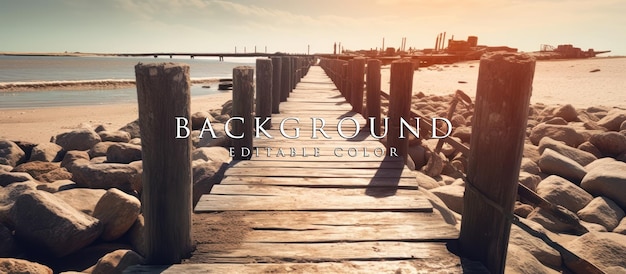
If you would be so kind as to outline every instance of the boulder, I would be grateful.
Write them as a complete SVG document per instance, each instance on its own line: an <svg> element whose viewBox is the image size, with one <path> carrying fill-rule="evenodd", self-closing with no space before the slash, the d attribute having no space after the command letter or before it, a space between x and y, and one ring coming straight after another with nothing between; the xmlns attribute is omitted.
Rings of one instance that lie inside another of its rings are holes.
<svg viewBox="0 0 626 274"><path fill-rule="evenodd" d="M569 123L566 120L560 117L554 117L544 122L544 123L552 125L566 125Z"/></svg>
<svg viewBox="0 0 626 274"><path fill-rule="evenodd" d="M98 134L103 142L107 141L114 142L118 142L127 143L131 140L131 136L129 132L118 130L120 131L102 131L98 132Z"/></svg>
<svg viewBox="0 0 626 274"><path fill-rule="evenodd" d="M618 224L613 230L612 232L621 234L626 235L626 217L624 218L622 218L620 222Z"/></svg>
<svg viewBox="0 0 626 274"><path fill-rule="evenodd" d="M107 156L107 152L110 146L111 146L118 143L114 142L108 141L104 141L96 144L88 151L89 157L90 158L94 158L98 157Z"/></svg>
<svg viewBox="0 0 626 274"><path fill-rule="evenodd" d="M615 161L614 162L592 168L583 179L581 183L581 187L595 196L604 196L616 202L622 209L626 209L626 163Z"/></svg>
<svg viewBox="0 0 626 274"><path fill-rule="evenodd" d="M593 200L593 196L575 184L559 176L552 175L541 181L537 186L536 191L538 195L554 204L562 206L573 212L576 212L580 210Z"/></svg>
<svg viewBox="0 0 626 274"><path fill-rule="evenodd" d="M602 151L601 153L600 150L588 141L586 141L584 142L578 146L578 149L589 153L593 155L598 159L603 157Z"/></svg>
<svg viewBox="0 0 626 274"><path fill-rule="evenodd" d="M141 264L144 262L144 258L142 256L131 250L117 250L107 254L100 259L93 268L91 272L93 274L121 274L128 267L134 265Z"/></svg>
<svg viewBox="0 0 626 274"><path fill-rule="evenodd" d="M229 163L232 159L230 155L228 150L222 147L202 147L195 149L192 153L192 160L203 160L208 162Z"/></svg>
<svg viewBox="0 0 626 274"><path fill-rule="evenodd" d="M11 212L11 217L15 224L15 236L25 242L34 247L38 247L57 257L62 257L72 253L90 244L98 238L102 231L102 227L98 220L77 210L52 194L42 191L31 191L23 194L16 200Z"/></svg>
<svg viewBox="0 0 626 274"><path fill-rule="evenodd" d="M128 164L110 163L95 164L89 163L83 163L74 167L71 171L73 175L73 179L77 184L77 185L82 187L106 189L113 188L117 188L126 192L132 192L137 187L133 184L139 171L134 167Z"/></svg>
<svg viewBox="0 0 626 274"><path fill-rule="evenodd" d="M100 157L95 157L90 160L89 162L93 164L102 164L107 162L107 157L105 156L98 156Z"/></svg>
<svg viewBox="0 0 626 274"><path fill-rule="evenodd" d="M140 131L138 119L136 120L131 122L120 128L119 131L129 132L131 139L136 138L141 138L140 133Z"/></svg>
<svg viewBox="0 0 626 274"><path fill-rule="evenodd" d="M55 139L55 143L61 146L64 150L68 151L75 150L88 150L92 147L97 143L101 141L100 136L94 131L91 129L84 128L80 129L76 129L72 131L63 133L57 135Z"/></svg>
<svg viewBox="0 0 626 274"><path fill-rule="evenodd" d="M597 123L598 125L603 127L611 131L618 131L620 128L621 124L625 121L626 121L626 110L615 109L611 109L607 114L607 115L600 119Z"/></svg>
<svg viewBox="0 0 626 274"><path fill-rule="evenodd" d="M506 273L524 274L528 273L539 274L554 274L558 273L558 272L545 266L536 258L528 251L518 246L514 245L509 245L507 250L506 263L505 267L506 269Z"/></svg>
<svg viewBox="0 0 626 274"><path fill-rule="evenodd" d="M205 111L198 111L200 112L196 112L191 115L191 126L193 130L200 130L202 129L204 125L206 120L207 120L211 123L215 123L216 121L210 113Z"/></svg>
<svg viewBox="0 0 626 274"><path fill-rule="evenodd" d="M138 145L141 146L141 139L139 138L134 138L130 140L129 143L130 144Z"/></svg>
<svg viewBox="0 0 626 274"><path fill-rule="evenodd" d="M20 164L26 160L26 155L24 151L15 143L11 141L4 139L0 139L0 164L4 165L15 166Z"/></svg>
<svg viewBox="0 0 626 274"><path fill-rule="evenodd" d="M38 161L28 162L19 165L14 168L12 172L25 172L29 174L35 178L41 175L49 172L56 169L59 169L60 165L59 163L55 163Z"/></svg>
<svg viewBox="0 0 626 274"><path fill-rule="evenodd" d="M578 114L575 108L570 104L565 104L567 105L562 106L557 109L556 110L554 114L555 117L559 117L563 119L568 122L572 122L577 121Z"/></svg>
<svg viewBox="0 0 626 274"><path fill-rule="evenodd" d="M417 182L419 186L420 187L429 190L441 186L436 180L429 176L421 172L417 171L416 173L415 171L416 177Z"/></svg>
<svg viewBox="0 0 626 274"><path fill-rule="evenodd" d="M107 254L119 250L128 250L132 248L129 244L106 242L101 243L97 241L97 242L70 255L55 260L55 264L59 265L62 270L70 269L73 270L81 270L81 273L90 273L98 261Z"/></svg>
<svg viewBox="0 0 626 274"><path fill-rule="evenodd" d="M72 178L72 174L65 168L58 168L48 172L40 175L34 178L37 180L43 182L47 182L49 183L61 180L71 180Z"/></svg>
<svg viewBox="0 0 626 274"><path fill-rule="evenodd" d="M608 232L608 230L602 225L596 223L588 222L581 220L580 219L580 224L586 228L588 230L586 231L604 232Z"/></svg>
<svg viewBox="0 0 626 274"><path fill-rule="evenodd" d="M53 274L52 269L44 265L38 263L32 262L26 260L13 258L0 258L0 273L6 273L15 274L22 273L27 274L25 273L32 274Z"/></svg>
<svg viewBox="0 0 626 274"><path fill-rule="evenodd" d="M605 197L600 196L595 198L588 204L582 209L577 212L577 214L581 220L592 223L595 223L601 225L608 231L612 231L626 215L624 211L617 204L611 200Z"/></svg>
<svg viewBox="0 0 626 274"><path fill-rule="evenodd" d="M12 257L16 257L18 255L19 251L18 243L15 239L11 230L1 223L0 224L0 243L2 243L0 246L0 258Z"/></svg>
<svg viewBox="0 0 626 274"><path fill-rule="evenodd" d="M564 142L569 146L576 147L585 141L582 135L576 131L576 129L568 125L552 125L541 123L532 129L529 137L531 141L534 145L538 145L539 141L544 137L550 137L555 140Z"/></svg>
<svg viewBox="0 0 626 274"><path fill-rule="evenodd" d="M529 158L523 157L525 158L522 158L520 169L520 172L526 172L532 174L539 174L541 171L539 167L536 163L536 162Z"/></svg>
<svg viewBox="0 0 626 274"><path fill-rule="evenodd" d="M519 174L519 182L523 185L534 191L535 191L537 186L541 180L542 180L540 176L533 174L521 171Z"/></svg>
<svg viewBox="0 0 626 274"><path fill-rule="evenodd" d="M112 163L120 163L127 164L131 162L141 160L142 158L142 153L141 146L124 143L116 143L108 147L106 155L107 162Z"/></svg>
<svg viewBox="0 0 626 274"><path fill-rule="evenodd" d="M607 232L589 232L574 240L563 244L564 247L584 259L595 265L606 273L612 273L607 270L611 267L617 267L626 268L626 245L626 235Z"/></svg>
<svg viewBox="0 0 626 274"><path fill-rule="evenodd" d="M512 225L511 227L509 239L509 245L515 245L529 252L537 259L543 264L555 268L559 268L561 265L561 256L559 252L548 245L542 240L533 236L527 232L516 225Z"/></svg>
<svg viewBox="0 0 626 274"><path fill-rule="evenodd" d="M41 184L37 186L37 189L51 193L55 193L61 191L72 189L76 187L76 183L70 180L59 180L49 183Z"/></svg>
<svg viewBox="0 0 626 274"><path fill-rule="evenodd" d="M106 192L106 190L100 189L76 188L60 191L54 193L55 196L63 200L70 205L76 209L88 215L92 215L95 210L96 205L101 198Z"/></svg>
<svg viewBox="0 0 626 274"><path fill-rule="evenodd" d="M54 143L48 142L39 144L33 148L29 161L38 161L53 162L57 162L62 160L65 153L62 147Z"/></svg>
<svg viewBox="0 0 626 274"><path fill-rule="evenodd" d="M538 147L534 145L529 143L525 143L524 145L523 152L523 157L531 159L533 162L537 162L538 161L540 157L540 153L538 151Z"/></svg>
<svg viewBox="0 0 626 274"><path fill-rule="evenodd" d="M553 175L557 175L569 179L578 184L586 174L586 171L583 166L572 160L548 148L546 148L543 152L538 162L537 163L543 173Z"/></svg>
<svg viewBox="0 0 626 274"><path fill-rule="evenodd" d="M88 153L84 151L70 151L65 154L65 155L62 161L61 162L60 166L65 168L69 171L72 172L72 168L76 166L77 162L78 164L80 160L88 162L90 159L90 157Z"/></svg>
<svg viewBox="0 0 626 274"><path fill-rule="evenodd" d="M427 163L421 170L422 172L431 177L435 177L439 176L442 172L444 167L444 159L446 159L445 155L441 154L443 153L436 154L433 152L427 151L426 153Z"/></svg>
<svg viewBox="0 0 626 274"><path fill-rule="evenodd" d="M612 165L617 164L619 167L619 163L614 159L609 157L604 157L606 158L601 158L585 166L585 170L588 172L596 168L597 167L601 167L607 165Z"/></svg>
<svg viewBox="0 0 626 274"><path fill-rule="evenodd" d="M145 223L143 215L140 214L135 221L135 222L129 230L127 234L127 238L132 247L132 249L144 257L147 252L147 248L145 238Z"/></svg>
<svg viewBox="0 0 626 274"><path fill-rule="evenodd" d="M125 193L120 190L115 188L111 188L102 196L96 205L92 216L100 220L104 227L104 230L101 236L102 239L106 241L112 241L117 239L126 233L135 222L140 211L141 205L139 200L135 197Z"/></svg>
<svg viewBox="0 0 626 274"><path fill-rule="evenodd" d="M192 167L193 183L193 204L195 205L203 194L209 193L213 185L220 183L223 177L227 164L225 163L211 162L207 162L195 161Z"/></svg>
<svg viewBox="0 0 626 274"><path fill-rule="evenodd" d="M584 166L598 159L591 153L579 149L568 146L561 142L555 140L549 137L545 137L540 140L538 148L541 154L547 148L551 149L562 155L567 157L573 160L578 163L582 166Z"/></svg>
<svg viewBox="0 0 626 274"><path fill-rule="evenodd" d="M25 172L0 172L0 186L5 187L11 184L19 182L34 181L35 179L29 174Z"/></svg>
<svg viewBox="0 0 626 274"><path fill-rule="evenodd" d="M36 191L38 183L33 181L28 181L24 182L19 182L11 184L6 187L0 188L0 222L6 225L10 228L14 227L13 221L10 216L10 213L13 206L18 197L28 192Z"/></svg>
<svg viewBox="0 0 626 274"><path fill-rule="evenodd" d="M592 135L589 141L592 144L601 152L605 155L614 157L626 152L626 136L620 133L616 132L605 132L601 133Z"/></svg>
<svg viewBox="0 0 626 274"><path fill-rule="evenodd" d="M459 138L462 142L466 143L470 143L471 137L471 127L465 126L461 126L459 127L455 127L452 136L455 137Z"/></svg>
<svg viewBox="0 0 626 274"><path fill-rule="evenodd" d="M463 210L463 198L465 189L463 186L455 185L448 185L444 186L441 186L430 190L430 192L434 194L442 200L448 208L457 213L462 214Z"/></svg>
<svg viewBox="0 0 626 274"><path fill-rule="evenodd" d="M14 168L13 166L0 164L0 172L9 172Z"/></svg>
<svg viewBox="0 0 626 274"><path fill-rule="evenodd" d="M224 124L212 124L215 135L215 138L213 138L209 131L205 132L200 136L198 136L199 140L198 141L198 147L209 147L218 146L225 147L229 146L230 142L230 138L228 138L224 129Z"/></svg>
<svg viewBox="0 0 626 274"><path fill-rule="evenodd" d="M518 215L524 218L526 218L534 209L531 205L520 203L522 202L516 201L514 207L514 214Z"/></svg>
<svg viewBox="0 0 626 274"><path fill-rule="evenodd" d="M424 166L425 166L427 162L426 155L426 150L423 146L419 145L413 145L415 146L410 146L408 149L408 155L412 160L415 166L415 169L419 170L420 169Z"/></svg>
<svg viewBox="0 0 626 274"><path fill-rule="evenodd" d="M576 231L578 228L570 224L561 221L553 215L548 211L537 206L531 213L529 213L526 219L534 222L539 224L549 231L557 233L567 233Z"/></svg>

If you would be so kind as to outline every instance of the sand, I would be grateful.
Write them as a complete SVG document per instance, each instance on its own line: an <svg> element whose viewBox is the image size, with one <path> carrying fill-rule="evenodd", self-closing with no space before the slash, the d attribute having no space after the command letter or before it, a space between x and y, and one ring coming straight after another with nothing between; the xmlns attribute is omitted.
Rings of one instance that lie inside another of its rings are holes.
<svg viewBox="0 0 626 274"><path fill-rule="evenodd" d="M0 138L38 143L49 142L51 137L56 135L84 125L96 126L101 124L112 130L116 130L128 123L133 121L138 118L138 108L137 104L113 104L109 105L87 106L56 107L29 109L0 109ZM232 97L232 93L228 92L202 96L192 97L191 109L192 113L199 111L221 108L221 105Z"/></svg>

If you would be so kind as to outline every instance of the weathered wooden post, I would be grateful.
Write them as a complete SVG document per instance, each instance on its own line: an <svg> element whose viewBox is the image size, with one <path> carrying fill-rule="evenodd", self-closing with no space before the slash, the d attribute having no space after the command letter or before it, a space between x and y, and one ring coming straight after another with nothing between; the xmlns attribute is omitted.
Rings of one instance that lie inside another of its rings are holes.
<svg viewBox="0 0 626 274"><path fill-rule="evenodd" d="M190 132L178 128L178 125L190 127L181 121L190 121L190 89L189 66L184 64L165 63L153 64L140 64L135 66L139 121L141 134L143 171L142 176L143 187L142 198L143 213L145 220L146 260L148 264L169 264L180 263L182 259L189 256L192 250L191 217L192 209L191 138L181 138Z"/></svg>
<svg viewBox="0 0 626 274"><path fill-rule="evenodd" d="M348 91L350 86L348 80L349 76L348 71L349 73L349 66L348 62L344 62L341 66L341 92L344 97L348 102Z"/></svg>
<svg viewBox="0 0 626 274"><path fill-rule="evenodd" d="M254 96L254 89L253 85L254 69L248 66L241 66L233 69L233 97L232 117L234 118L238 117L240 121L233 121L232 126L233 142L234 153L233 160L248 160L251 156L251 151L253 148L253 134L254 121L252 115L252 104Z"/></svg>
<svg viewBox="0 0 626 274"><path fill-rule="evenodd" d="M272 70L273 72L272 64L272 60L268 59L256 59L256 105L255 112L256 116L260 118L261 124L266 118L271 119L272 109L272 101L273 103L272 94ZM271 129L271 124L272 123L268 122L264 124L263 128L267 129Z"/></svg>
<svg viewBox="0 0 626 274"><path fill-rule="evenodd" d="M292 56L291 58L290 56L290 65L291 71L290 69L291 77L291 86L290 93L296 86L298 81L297 78L297 72L296 74L297 68L296 61L297 57Z"/></svg>
<svg viewBox="0 0 626 274"><path fill-rule="evenodd" d="M410 112L412 92L413 74L414 74L413 65L409 60L404 59L392 62L391 67L390 83L389 118L389 129L387 143L387 152L391 151L391 148L395 148L398 156L403 158L406 163L408 153L408 133L406 127L401 133L401 124L400 119L403 118L408 122L410 118ZM399 137L404 136L404 138Z"/></svg>
<svg viewBox="0 0 626 274"><path fill-rule="evenodd" d="M290 80L291 79L290 74L290 59L288 56L285 56L281 57L281 89L280 102L283 102L287 100L291 85Z"/></svg>
<svg viewBox="0 0 626 274"><path fill-rule="evenodd" d="M352 77L351 81L352 89L350 101L351 101L353 107L353 111L359 113L363 112L364 76L365 70L365 58L361 57L357 57L353 59L353 66Z"/></svg>
<svg viewBox="0 0 626 274"><path fill-rule="evenodd" d="M271 57L272 65L272 113L276 114L280 113L279 106L281 101L280 93L281 95L281 73L282 75L281 66L282 62L281 61L281 57Z"/></svg>
<svg viewBox="0 0 626 274"><path fill-rule="evenodd" d="M367 86L366 105L366 112L368 119L368 124L370 127L374 127L374 133L379 137L381 133L381 87L381 61L376 59L370 59L367 63L366 88ZM370 120L369 120L372 116L374 119L372 125L369 125Z"/></svg>
<svg viewBox="0 0 626 274"><path fill-rule="evenodd" d="M464 209L459 242L463 254L471 259L480 261L493 273L500 273L504 272L511 223L509 218L512 214L517 191L518 179L525 137L528 112L536 59L524 54L501 53L484 55L480 63L476 97L476 110L473 121L466 187L464 197ZM494 205L490 205L487 200L493 201Z"/></svg>
<svg viewBox="0 0 626 274"><path fill-rule="evenodd" d="M348 61L347 72L345 82L346 80L346 92L344 96L345 97L347 102L350 103L354 110L354 106L352 100L352 88L353 82L352 80L354 72L354 60L352 59Z"/></svg>

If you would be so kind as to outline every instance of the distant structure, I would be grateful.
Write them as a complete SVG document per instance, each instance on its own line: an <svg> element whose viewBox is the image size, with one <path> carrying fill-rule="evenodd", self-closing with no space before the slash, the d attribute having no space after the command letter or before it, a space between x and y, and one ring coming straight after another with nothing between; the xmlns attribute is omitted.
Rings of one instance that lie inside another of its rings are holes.
<svg viewBox="0 0 626 274"><path fill-rule="evenodd" d="M586 52L581 49L570 44L566 44L558 45L556 48L550 45L542 44L540 47L540 51L532 54L538 59L575 59L596 57L596 55L610 52L610 50L606 51L596 51L593 49L588 49Z"/></svg>

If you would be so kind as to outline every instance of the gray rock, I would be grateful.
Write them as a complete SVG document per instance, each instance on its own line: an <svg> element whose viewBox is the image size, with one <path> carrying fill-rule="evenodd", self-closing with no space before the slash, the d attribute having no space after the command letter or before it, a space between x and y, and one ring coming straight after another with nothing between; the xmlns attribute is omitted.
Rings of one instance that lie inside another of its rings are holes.
<svg viewBox="0 0 626 274"><path fill-rule="evenodd" d="M25 172L0 172L0 186L5 187L11 184L19 182L32 181L34 181L34 178L29 174Z"/></svg>
<svg viewBox="0 0 626 274"><path fill-rule="evenodd" d="M565 142L565 144L572 147L576 147L585 141L584 137L576 131L576 129L568 125L550 125L543 123L533 128L530 135L530 140L534 145L538 145L539 141L544 137L549 137L555 140Z"/></svg>
<svg viewBox="0 0 626 274"><path fill-rule="evenodd" d="M206 120L208 120L211 124L216 122L216 121L211 114L205 111L199 111L201 112L196 112L191 115L191 126L193 130L200 130L202 129L204 125Z"/></svg>
<svg viewBox="0 0 626 274"><path fill-rule="evenodd" d="M114 142L108 141L104 141L96 144L88 151L89 157L90 158L94 158L98 157L107 156L107 152L110 146L111 146L118 143Z"/></svg>
<svg viewBox="0 0 626 274"><path fill-rule="evenodd" d="M141 138L140 133L140 131L138 119L136 120L131 122L120 128L119 131L124 131L129 133L131 137L131 139L137 138Z"/></svg>
<svg viewBox="0 0 626 274"><path fill-rule="evenodd" d="M26 160L26 155L24 151L15 143L11 141L4 139L0 139L0 164L4 165L15 166L20 164Z"/></svg>
<svg viewBox="0 0 626 274"><path fill-rule="evenodd" d="M526 218L534 209L535 208L530 205L521 203L522 202L516 201L515 205L514 206L514 214L515 214L522 217L522 218Z"/></svg>
<svg viewBox="0 0 626 274"><path fill-rule="evenodd" d="M585 175L586 175L586 171L583 166L582 166L573 160L566 157L548 148L546 148L543 152L537 164L540 168L542 172L547 174L556 175L569 179L576 183L580 182Z"/></svg>
<svg viewBox="0 0 626 274"><path fill-rule="evenodd" d="M541 171L539 167L536 163L536 162L529 158L523 157L521 163L520 172L526 172L532 174L539 174Z"/></svg>
<svg viewBox="0 0 626 274"><path fill-rule="evenodd" d="M37 263L21 259L13 258L0 258L0 273L20 274L22 273L35 274L51 274L53 273L52 269L47 266Z"/></svg>
<svg viewBox="0 0 626 274"><path fill-rule="evenodd" d="M106 241L112 241L117 239L126 233L135 222L140 211L141 206L139 200L135 197L127 194L115 188L111 188L102 196L96 205L93 216L101 221L104 226L104 230L101 236L102 239Z"/></svg>
<svg viewBox="0 0 626 274"><path fill-rule="evenodd" d="M539 159L540 158L540 154L538 150L538 147L532 144L526 143L524 145L523 153L523 157L526 158L530 159L534 162L536 163Z"/></svg>
<svg viewBox="0 0 626 274"><path fill-rule="evenodd" d="M562 155L567 157L573 160L578 163L582 166L584 166L598 159L591 153L579 149L568 146L561 142L555 140L549 137L545 137L540 140L538 148L541 154L547 148L551 149Z"/></svg>
<svg viewBox="0 0 626 274"><path fill-rule="evenodd" d="M600 150L588 141L586 141L584 142L578 146L578 149L589 153L593 155L598 159L604 157L602 153Z"/></svg>
<svg viewBox="0 0 626 274"><path fill-rule="evenodd" d="M592 263L606 273L612 273L607 271L608 268L617 266L624 268L626 267L626 244L626 235L607 232L589 232L574 240L563 244L564 247L586 260Z"/></svg>
<svg viewBox="0 0 626 274"><path fill-rule="evenodd" d="M117 131L102 131L98 132L98 134L103 142L107 141L114 142L118 142L127 143L131 140L131 136L129 132L119 130Z"/></svg>
<svg viewBox="0 0 626 274"><path fill-rule="evenodd" d="M214 139L209 131L205 131L203 135L198 137L199 138L198 143L198 147L207 147L220 146L225 147L229 146L230 142L230 138L228 138L224 129L224 124L212 124L215 135Z"/></svg>
<svg viewBox="0 0 626 274"><path fill-rule="evenodd" d="M553 175L541 181L537 186L536 191L538 195L552 203L562 206L573 212L577 212L587 205L593 198L593 196L573 183L561 177Z"/></svg>
<svg viewBox="0 0 626 274"><path fill-rule="evenodd" d="M612 231L619 224L620 220L626 216L624 212L616 203L609 199L605 197L600 196L595 198L588 204L584 208L577 212L577 214L581 220L592 223L595 223L601 225L608 231Z"/></svg>
<svg viewBox="0 0 626 274"><path fill-rule="evenodd" d="M72 131L63 133L57 135L55 139L55 143L61 146L64 150L68 151L75 150L88 150L92 147L97 143L101 141L100 136L96 132L91 129L81 128L83 129L76 129Z"/></svg>
<svg viewBox="0 0 626 274"><path fill-rule="evenodd" d="M431 177L435 177L439 176L442 172L444 168L444 159L446 159L445 155L441 154L443 153L436 154L433 152L427 151L426 154L426 158L428 159L427 163L421 170L422 172Z"/></svg>
<svg viewBox="0 0 626 274"><path fill-rule="evenodd" d="M597 160L585 166L585 170L588 172L596 168L597 167L602 167L602 166L615 164L617 162L615 159L608 157L604 157L606 158L600 158Z"/></svg>
<svg viewBox="0 0 626 274"><path fill-rule="evenodd" d="M521 171L519 175L519 182L523 185L534 191L535 191L537 186L541 180L542 180L540 176L533 174Z"/></svg>
<svg viewBox="0 0 626 274"><path fill-rule="evenodd" d="M546 274L559 273L545 266L536 258L528 251L523 248L519 247L515 245L509 245L508 250L507 248L506 264L505 268L507 273L542 274Z"/></svg>
<svg viewBox="0 0 626 274"><path fill-rule="evenodd" d="M426 150L423 146L419 145L409 146L408 153L409 157L411 158L415 166L415 169L419 170L420 169L427 163L426 154Z"/></svg>
<svg viewBox="0 0 626 274"><path fill-rule="evenodd" d="M220 183L223 177L227 164L223 163L213 162L207 162L195 161L192 167L193 179L193 204L195 205L199 200L202 194L209 193L213 185Z"/></svg>
<svg viewBox="0 0 626 274"><path fill-rule="evenodd" d="M107 157L105 156L98 156L100 157L95 157L90 160L89 162L92 164L102 164L107 162Z"/></svg>
<svg viewBox="0 0 626 274"><path fill-rule="evenodd" d="M436 180L429 176L421 172L417 171L418 172L415 172L418 185L423 188L428 190L439 187L440 185Z"/></svg>
<svg viewBox="0 0 626 274"><path fill-rule="evenodd" d="M47 182L49 183L61 180L71 180L72 178L72 174L64 168L58 168L45 173L40 175L35 178L37 180L43 182Z"/></svg>
<svg viewBox="0 0 626 274"><path fill-rule="evenodd" d="M453 185L447 185L432 189L429 191L441 199L445 204L448 208L457 213L462 214L463 210L463 198L465 189L463 186Z"/></svg>
<svg viewBox="0 0 626 274"><path fill-rule="evenodd" d="M626 136L617 132L605 132L593 135L592 135L589 141L592 144L597 148L605 155L610 156L616 156L626 152Z"/></svg>
<svg viewBox="0 0 626 274"><path fill-rule="evenodd" d="M116 143L108 147L106 156L107 162L112 163L120 163L127 164L131 162L141 160L142 158L142 153L141 146L124 143Z"/></svg>
<svg viewBox="0 0 626 274"><path fill-rule="evenodd" d="M454 127L454 131L452 134L453 137L457 137L465 143L470 143L471 139L471 127L465 126L461 126L459 127Z"/></svg>
<svg viewBox="0 0 626 274"><path fill-rule="evenodd" d="M19 165L14 168L12 172L25 172L29 174L35 178L41 175L60 168L60 163L56 163L37 161L32 162L27 162Z"/></svg>
<svg viewBox="0 0 626 274"><path fill-rule="evenodd" d="M141 264L144 262L144 258L142 256L131 250L117 250L107 254L100 259L96 264L92 270L91 274L100 274L123 273L126 268L133 265Z"/></svg>
<svg viewBox="0 0 626 274"><path fill-rule="evenodd" d="M96 164L88 163L83 163L74 167L71 171L73 175L73 179L79 186L83 187L104 189L117 188L126 192L132 192L136 187L133 183L136 179L138 172L136 168L127 164L111 163Z"/></svg>
<svg viewBox="0 0 626 274"><path fill-rule="evenodd" d="M51 193L55 193L61 191L72 189L76 188L76 183L70 180L59 180L49 183L41 184L37 186L37 189Z"/></svg>
<svg viewBox="0 0 626 274"><path fill-rule="evenodd" d="M527 217L526 219L535 222L539 224L549 231L557 233L567 233L575 231L576 227L570 224L562 222L548 211L537 206Z"/></svg>
<svg viewBox="0 0 626 274"><path fill-rule="evenodd" d="M626 217L624 218L622 218L620 222L618 224L613 230L612 232L621 234L626 235Z"/></svg>
<svg viewBox="0 0 626 274"><path fill-rule="evenodd" d="M62 147L54 143L46 142L48 143L43 143L39 144L33 148L29 161L38 161L53 162L57 162L62 160L65 153Z"/></svg>
<svg viewBox="0 0 626 274"><path fill-rule="evenodd" d="M566 120L560 117L554 117L544 122L545 124L556 125L566 125L569 123Z"/></svg>
<svg viewBox="0 0 626 274"><path fill-rule="evenodd" d="M192 160L201 160L222 163L229 163L232 159L230 155L228 150L222 147L200 147L202 148L195 149L192 153Z"/></svg>
<svg viewBox="0 0 626 274"><path fill-rule="evenodd" d="M0 172L9 172L15 167L8 165L4 165L0 164Z"/></svg>
<svg viewBox="0 0 626 274"><path fill-rule="evenodd" d="M130 140L129 143L130 144L137 145L141 146L142 142L141 144L141 139L139 138L134 138Z"/></svg>
<svg viewBox="0 0 626 274"><path fill-rule="evenodd" d="M583 179L581 183L581 187L595 196L604 196L609 198L618 204L622 209L626 209L626 163L614 161L616 162L592 168Z"/></svg>
<svg viewBox="0 0 626 274"><path fill-rule="evenodd" d="M143 215L140 214L137 218L135 222L128 232L127 237L134 251L143 256L147 253L147 244L145 240L145 223Z"/></svg>
<svg viewBox="0 0 626 274"><path fill-rule="evenodd" d="M549 246L542 240L533 236L516 225L512 225L509 238L509 245L515 245L529 252L537 259L543 264L555 268L559 268L561 265L561 257L560 253L556 250Z"/></svg>
<svg viewBox="0 0 626 274"><path fill-rule="evenodd" d="M61 162L60 166L65 168L69 171L71 172L72 170L76 165L80 161L87 162L91 159L88 153L84 151L70 151L65 154L65 155L62 161Z"/></svg>
<svg viewBox="0 0 626 274"><path fill-rule="evenodd" d="M607 115L602 118L598 121L598 125L603 127L611 131L618 131L621 125L625 120L626 122L626 110L615 109L611 109L607 114Z"/></svg>
<svg viewBox="0 0 626 274"><path fill-rule="evenodd" d="M76 188L72 188L74 189L65 190L54 193L55 196L61 199L71 206L80 211L88 215L92 215L98 202L101 198L106 192L106 190L100 189Z"/></svg>
<svg viewBox="0 0 626 274"><path fill-rule="evenodd" d="M11 217L15 224L15 236L34 247L39 247L57 257L62 257L72 253L90 244L98 238L102 231L102 227L98 220L77 210L52 194L42 191L33 191L22 194L16 201L11 211Z"/></svg>
<svg viewBox="0 0 626 274"><path fill-rule="evenodd" d="M568 122L569 122L577 121L578 114L575 108L570 104L567 104L557 109L554 114L555 117L559 117L563 119Z"/></svg>
<svg viewBox="0 0 626 274"><path fill-rule="evenodd" d="M0 189L0 223L6 224L9 228L13 228L14 225L10 215L11 210L17 198L25 193L35 191L39 183L32 181L27 181L23 182L14 183Z"/></svg>

